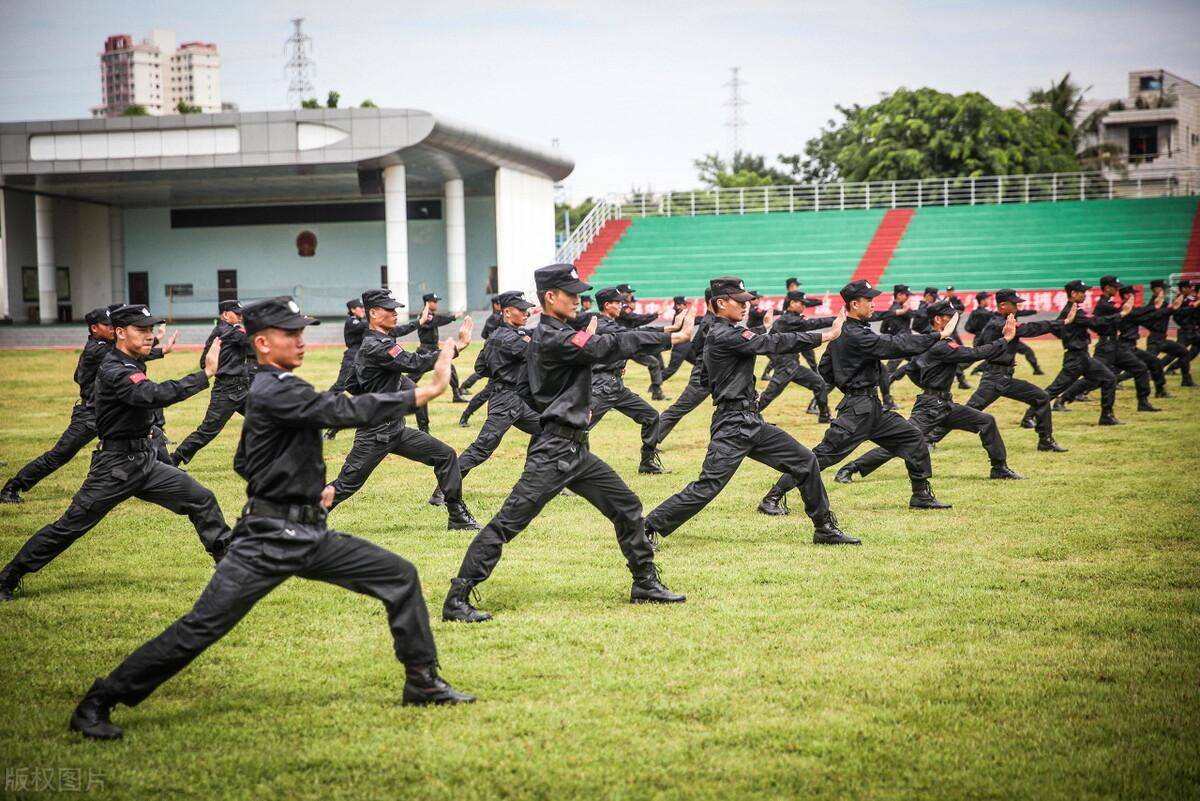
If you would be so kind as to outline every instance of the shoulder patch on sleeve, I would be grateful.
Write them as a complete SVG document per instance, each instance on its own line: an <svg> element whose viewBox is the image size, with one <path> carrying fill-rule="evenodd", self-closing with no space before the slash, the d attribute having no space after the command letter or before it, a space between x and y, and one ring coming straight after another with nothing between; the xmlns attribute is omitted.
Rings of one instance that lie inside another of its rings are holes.
<svg viewBox="0 0 1200 801"><path fill-rule="evenodd" d="M947 340L948 344L951 349L958 349L960 346L957 341L952 339Z"/></svg>
<svg viewBox="0 0 1200 801"><path fill-rule="evenodd" d="M143 372L137 372L129 375L128 377L131 382L135 384L139 384L147 379L147 375Z"/></svg>
<svg viewBox="0 0 1200 801"><path fill-rule="evenodd" d="M579 330L567 341L578 348L582 349L592 336L587 330Z"/></svg>
<svg viewBox="0 0 1200 801"><path fill-rule="evenodd" d="M403 351L402 347L398 344L396 344L387 350L388 355L393 358Z"/></svg>
<svg viewBox="0 0 1200 801"><path fill-rule="evenodd" d="M756 332L747 329L742 332L742 337L746 340L750 340L754 338Z"/></svg>

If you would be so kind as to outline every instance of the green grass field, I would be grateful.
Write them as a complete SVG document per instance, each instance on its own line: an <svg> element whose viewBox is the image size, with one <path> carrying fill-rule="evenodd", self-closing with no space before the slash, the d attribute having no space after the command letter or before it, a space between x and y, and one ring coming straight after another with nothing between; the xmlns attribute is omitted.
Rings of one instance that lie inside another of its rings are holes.
<svg viewBox="0 0 1200 801"><path fill-rule="evenodd" d="M293 579L263 601L234 631L137 709L118 708L113 718L127 730L118 743L84 742L66 730L70 711L92 680L189 609L213 570L186 519L135 500L123 505L52 565L27 579L17 602L0 606L0 759L7 797L34 796L35 776L59 789L75 779L110 798L467 799L518 798L1197 798L1200 793L1200 390L1179 390L1158 415L1135 414L1132 388L1117 394L1122 428L1097 428L1094 402L1056 416L1056 435L1069 454L1037 454L1034 433L1015 427L1022 410L1010 400L994 406L1021 482L991 482L977 437L955 433L934 453L934 489L955 508L945 513L909 512L906 474L898 461L851 487L826 480L839 521L865 543L859 548L816 548L804 515L772 520L753 511L774 474L749 461L713 505L668 540L659 559L666 583L689 596L687 604L665 608L628 605L629 580L609 523L579 498L558 498L509 549L481 598L496 620L475 626L434 623L444 675L479 698L475 706L414 710L399 705L404 672L394 660L382 606L337 588ZM424 503L434 484L430 470L391 456L361 493L334 513L330 524L395 550L418 565L434 616L470 536L445 531L445 513ZM65 424L75 395L71 352L2 352L0 356L0 457L6 477L51 444ZM621 473L650 508L696 476L707 444L708 406L684 420L663 450L668 477L637 476L637 425L612 413L592 436L593 449ZM31 533L63 512L87 468L83 453L16 506L0 507L0 556L8 560ZM526 438L515 431L495 457L468 477L466 498L482 523L498 509L521 469ZM194 460L190 473L215 491L231 525L244 499L244 484L230 468L240 422ZM767 415L811 447L822 434L802 389L792 387ZM455 424L461 408L442 398L432 407L434 432L460 451L476 433ZM206 393L167 410L169 435L179 441L201 420ZM340 351L312 352L300 374L321 388L332 382ZM180 353L150 367L156 380L194 369L195 353ZM332 479L352 441L348 431L326 449ZM1062 350L1049 342L1034 343L1048 368L1057 369ZM631 363L629 385L645 390L646 371ZM907 381L897 393L906 410L916 390ZM678 375L666 390L677 396L687 375Z"/></svg>

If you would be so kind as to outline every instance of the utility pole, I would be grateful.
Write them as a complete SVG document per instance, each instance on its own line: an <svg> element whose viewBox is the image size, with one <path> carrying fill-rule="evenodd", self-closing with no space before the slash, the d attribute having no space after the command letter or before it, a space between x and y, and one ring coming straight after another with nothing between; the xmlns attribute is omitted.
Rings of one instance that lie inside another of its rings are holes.
<svg viewBox="0 0 1200 801"><path fill-rule="evenodd" d="M732 146L731 163L733 158L741 149L741 136L742 130L747 124L742 112L744 106L749 104L741 92L746 84L740 77L740 67L731 67L731 79L723 85L730 90L729 98L723 105L730 110L725 126L730 129Z"/></svg>
<svg viewBox="0 0 1200 801"><path fill-rule="evenodd" d="M313 97L315 93L312 77L315 73L315 63L310 56L313 39L302 31L303 18L296 18L291 20L294 27L293 35L285 41L285 47L288 57L285 68L285 72L288 78L287 105L292 108L298 108L303 100Z"/></svg>

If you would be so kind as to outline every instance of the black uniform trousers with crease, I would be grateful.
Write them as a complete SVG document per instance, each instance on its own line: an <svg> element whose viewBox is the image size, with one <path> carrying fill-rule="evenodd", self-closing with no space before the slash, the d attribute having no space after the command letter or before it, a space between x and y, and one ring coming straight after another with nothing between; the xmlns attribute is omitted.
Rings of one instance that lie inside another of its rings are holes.
<svg viewBox="0 0 1200 801"><path fill-rule="evenodd" d="M1048 437L1053 435L1053 425L1049 393L1029 382L1013 377L1013 367L987 365L979 384L967 402L967 406L982 411L998 399L1004 397L1028 404L1027 415L1032 415L1035 425L1035 429L1040 436Z"/></svg>
<svg viewBox="0 0 1200 801"><path fill-rule="evenodd" d="M244 415L249 386L249 382L242 378L234 382L223 382L218 378L212 389L206 413L197 429L186 437L175 450L175 456L183 462L190 462L196 453L212 441L222 430L235 413Z"/></svg>
<svg viewBox="0 0 1200 801"><path fill-rule="evenodd" d="M71 421L52 448L26 464L11 480L13 488L21 492L31 490L42 480L69 462L82 448L97 437L95 409L90 405L79 402L72 409Z"/></svg>
<svg viewBox="0 0 1200 801"><path fill-rule="evenodd" d="M641 426L642 452L646 453L655 449L658 440L659 414L649 403L624 385L622 377L615 373L594 373L592 387L591 419L588 430L594 428L611 409L617 411L633 420Z"/></svg>
<svg viewBox="0 0 1200 801"><path fill-rule="evenodd" d="M394 454L433 467L440 488L447 502L456 502L461 499L462 479L457 455L450 446L428 434L404 425L403 419L357 429L353 445L334 484L335 490L334 505L340 504L362 488L373 471L388 454Z"/></svg>
<svg viewBox="0 0 1200 801"><path fill-rule="evenodd" d="M523 432L535 437L541 434L540 416L512 388L501 388L490 382L487 388L493 390L488 403L487 418L476 438L459 456L460 474L465 478L469 471L489 458L499 446L506 432L514 426Z"/></svg>
<svg viewBox="0 0 1200 801"><path fill-rule="evenodd" d="M100 683L100 691L107 697L131 707L139 703L232 629L264 597L291 576L326 582L380 600L385 608L397 659L405 664L420 665L436 663L437 656L427 610L416 568L403 558L366 540L327 529L324 521L304 523L273 517L243 516L234 527L234 543L191 610L156 637L137 649Z"/></svg>

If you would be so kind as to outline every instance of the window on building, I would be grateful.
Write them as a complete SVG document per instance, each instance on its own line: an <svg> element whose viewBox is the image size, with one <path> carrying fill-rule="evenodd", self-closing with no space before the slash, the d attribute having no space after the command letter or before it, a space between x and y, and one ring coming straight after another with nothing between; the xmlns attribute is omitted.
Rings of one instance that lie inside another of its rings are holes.
<svg viewBox="0 0 1200 801"><path fill-rule="evenodd" d="M1129 138L1128 153L1133 160L1152 160L1158 153L1157 126L1136 126L1129 129Z"/></svg>
<svg viewBox="0 0 1200 801"><path fill-rule="evenodd" d="M70 272L68 267L56 267L56 293L58 301L71 301L71 291Z"/></svg>
<svg viewBox="0 0 1200 801"><path fill-rule="evenodd" d="M237 270L218 270L218 301L231 300L236 300L238 295L237 284Z"/></svg>
<svg viewBox="0 0 1200 801"><path fill-rule="evenodd" d="M382 264L380 267L380 287L385 289L388 288L388 268L387 264Z"/></svg>
<svg viewBox="0 0 1200 801"><path fill-rule="evenodd" d="M23 302L30 303L35 303L39 301L37 271L37 267L23 267L21 272L22 280L22 296Z"/></svg>
<svg viewBox="0 0 1200 801"><path fill-rule="evenodd" d="M1139 82L1139 88L1141 91L1162 90L1162 81L1160 77L1156 76L1141 76Z"/></svg>

